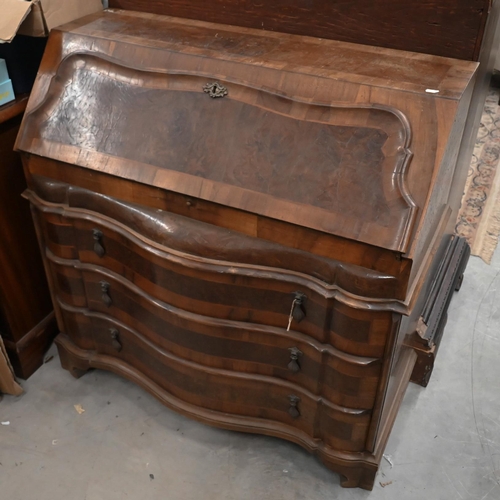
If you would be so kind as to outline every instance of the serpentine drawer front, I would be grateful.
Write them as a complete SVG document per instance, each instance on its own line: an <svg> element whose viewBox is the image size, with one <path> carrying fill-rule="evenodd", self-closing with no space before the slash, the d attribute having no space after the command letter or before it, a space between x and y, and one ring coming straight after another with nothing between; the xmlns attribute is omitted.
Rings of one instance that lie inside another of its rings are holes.
<svg viewBox="0 0 500 500"><path fill-rule="evenodd" d="M374 403L381 369L381 360L376 358L365 358L345 354L328 345L321 344L308 337L293 331L225 320L214 319L178 309L149 296L129 282L123 280L113 273L101 271L90 271L86 266L63 261L51 262L52 273L56 280L58 297L69 306L80 307L109 316L133 328L156 344L178 356L208 366L278 377L298 384L334 403L353 408L371 409ZM73 329L65 327L70 336Z"/></svg>
<svg viewBox="0 0 500 500"><path fill-rule="evenodd" d="M341 485L371 489L382 454L417 357L404 341L417 323L451 229L463 175L454 168L454 145L460 141L475 67L472 63L324 40L116 10L99 13L52 32L16 145L23 157L31 203L60 330L57 341L62 365L77 377L90 368L109 369L137 383L174 410L214 426L281 437L300 444L342 475Z"/></svg>
<svg viewBox="0 0 500 500"><path fill-rule="evenodd" d="M127 278L137 286L159 300L188 311L216 317L263 324L287 329L291 312L293 330L307 334L321 342L327 342L346 353L372 357L382 357L387 339L394 328L395 320L391 312L367 309L361 312L341 302L342 290L336 285L332 286L304 274L262 266L257 270L240 262L217 261L213 259L198 258L158 245L152 246L141 243L140 235L88 211L72 211L70 216L59 216L59 207L45 207L33 196L34 203L41 211L40 219L46 235L47 246L54 257L76 259L83 263L102 266ZM344 266L342 279L355 281L362 272L358 269L348 274L355 266ZM386 280L374 273L368 274L374 282Z"/></svg>
<svg viewBox="0 0 500 500"><path fill-rule="evenodd" d="M344 408L330 403L291 383L286 383L270 377L254 375L202 366L177 357L150 341L140 334L103 315L95 313L83 313L77 310L67 311L62 304L64 319L84 337L93 336L95 353L113 357L134 367L178 399L197 406L214 411L263 419L263 425L269 420L295 427L313 438L322 440L331 447L360 452L364 447L370 416L370 411ZM316 426L316 421L322 421L322 426Z"/></svg>

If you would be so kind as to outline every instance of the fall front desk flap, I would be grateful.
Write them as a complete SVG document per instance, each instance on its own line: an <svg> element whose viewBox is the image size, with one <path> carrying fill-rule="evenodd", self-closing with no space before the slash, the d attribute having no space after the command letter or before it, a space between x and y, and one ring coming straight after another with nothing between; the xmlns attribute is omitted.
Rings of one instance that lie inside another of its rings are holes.
<svg viewBox="0 0 500 500"><path fill-rule="evenodd" d="M460 138L463 126L457 119L476 67L475 63L333 41L122 11L105 11L87 17L52 32L17 143L19 150L140 182L234 208L403 253L408 251L428 212L437 212L427 201L433 188L445 191L441 201L446 202L446 162L452 139Z"/></svg>

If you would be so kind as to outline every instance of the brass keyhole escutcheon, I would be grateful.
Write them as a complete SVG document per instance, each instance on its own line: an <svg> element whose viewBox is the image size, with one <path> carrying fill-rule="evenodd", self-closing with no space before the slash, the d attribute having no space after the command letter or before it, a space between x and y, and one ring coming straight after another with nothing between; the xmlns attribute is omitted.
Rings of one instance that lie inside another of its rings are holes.
<svg viewBox="0 0 500 500"><path fill-rule="evenodd" d="M220 98L224 97L228 95L228 91L226 87L217 82L212 82L214 83L207 83L203 88L204 92L210 94L208 95L212 98Z"/></svg>

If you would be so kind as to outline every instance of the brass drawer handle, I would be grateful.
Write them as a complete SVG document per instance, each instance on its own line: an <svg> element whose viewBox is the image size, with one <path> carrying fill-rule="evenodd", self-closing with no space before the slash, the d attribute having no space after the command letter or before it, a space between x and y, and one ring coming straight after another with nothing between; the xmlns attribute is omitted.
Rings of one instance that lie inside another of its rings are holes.
<svg viewBox="0 0 500 500"><path fill-rule="evenodd" d="M294 293L294 298L292 302L287 329L288 332L294 319L298 324L305 318L306 314L304 306L306 299L306 295L303 293L298 291Z"/></svg>
<svg viewBox="0 0 500 500"><path fill-rule="evenodd" d="M294 373L295 373L299 372L301 368L298 359L303 353L296 347L292 347L288 349L290 352L290 361L288 365L288 369Z"/></svg>
<svg viewBox="0 0 500 500"><path fill-rule="evenodd" d="M289 395L288 398L290 406L289 407L288 412L290 416L294 419L300 417L300 412L298 408L298 404L300 401L300 397L299 397L295 395Z"/></svg>
<svg viewBox="0 0 500 500"><path fill-rule="evenodd" d="M103 257L105 253L105 249L102 243L103 235L102 231L93 228L92 233L94 241L94 248L93 246L94 251L99 257Z"/></svg>
<svg viewBox="0 0 500 500"><path fill-rule="evenodd" d="M112 301L111 297L109 293L110 288L110 284L108 282L104 281L100 281L101 292L102 292L101 298L104 303L107 307L111 307Z"/></svg>
<svg viewBox="0 0 500 500"><path fill-rule="evenodd" d="M111 336L112 342L112 347L119 353L122 349L122 345L119 338L119 331L116 329L110 329Z"/></svg>

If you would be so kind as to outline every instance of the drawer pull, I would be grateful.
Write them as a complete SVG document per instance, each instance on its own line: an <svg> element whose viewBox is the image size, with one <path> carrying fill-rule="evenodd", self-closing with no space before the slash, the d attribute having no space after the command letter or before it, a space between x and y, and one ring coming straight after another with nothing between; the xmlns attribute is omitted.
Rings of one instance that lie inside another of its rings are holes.
<svg viewBox="0 0 500 500"><path fill-rule="evenodd" d="M103 257L105 253L104 245L102 244L103 232L97 229L93 229L92 231L94 242L94 251L99 257Z"/></svg>
<svg viewBox="0 0 500 500"><path fill-rule="evenodd" d="M120 343L119 336L119 331L116 329L110 329L111 336L112 342L112 347L119 353L122 349L122 344Z"/></svg>
<svg viewBox="0 0 500 500"><path fill-rule="evenodd" d="M288 397L290 405L288 411L289 415L294 419L298 418L300 416L300 412L298 408L298 404L300 401L300 397L299 397L295 395L288 396Z"/></svg>
<svg viewBox="0 0 500 500"><path fill-rule="evenodd" d="M303 354L299 349L295 347L291 347L290 349L289 347L290 355L290 361L288 365L288 369L294 373L295 373L299 372L301 368L299 363L298 362L298 358Z"/></svg>
<svg viewBox="0 0 500 500"><path fill-rule="evenodd" d="M107 307L111 306L112 302L112 300L109 294L110 285L108 282L104 281L100 281L100 285L102 293L101 298L104 303Z"/></svg>
<svg viewBox="0 0 500 500"><path fill-rule="evenodd" d="M307 296L301 292L295 292L289 316L288 326L287 327L287 331L289 331L293 320L299 323L304 319L306 315L304 307L305 301Z"/></svg>

